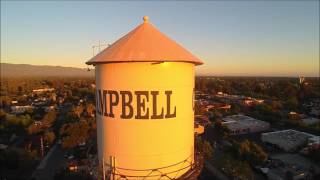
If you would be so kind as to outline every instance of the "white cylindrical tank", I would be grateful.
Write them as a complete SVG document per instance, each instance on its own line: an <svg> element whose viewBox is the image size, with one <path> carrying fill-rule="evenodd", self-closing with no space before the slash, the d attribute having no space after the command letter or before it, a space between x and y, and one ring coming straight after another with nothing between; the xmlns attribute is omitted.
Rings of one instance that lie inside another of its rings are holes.
<svg viewBox="0 0 320 180"><path fill-rule="evenodd" d="M111 168L111 178L125 177L129 179L160 179L177 178L189 170L194 160L194 122L193 97L195 70L195 65L202 64L202 62L173 41L168 38L157 30L148 22L148 18L144 18L145 22L86 63L95 65L96 77L96 101L98 141L98 154L100 163L104 163L105 169Z"/></svg>

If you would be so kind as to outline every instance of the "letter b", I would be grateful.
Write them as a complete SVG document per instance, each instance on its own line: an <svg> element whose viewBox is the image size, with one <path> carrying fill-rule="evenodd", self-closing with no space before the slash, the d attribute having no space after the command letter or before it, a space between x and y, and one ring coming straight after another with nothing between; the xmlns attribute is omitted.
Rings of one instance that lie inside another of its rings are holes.
<svg viewBox="0 0 320 180"><path fill-rule="evenodd" d="M132 93L129 91L120 91L121 96L122 100L122 112L120 117L123 119L131 119L133 115L133 108L131 104L132 102ZM128 115L126 112L127 107L129 110ZM128 97L128 101L126 101L126 96Z"/></svg>

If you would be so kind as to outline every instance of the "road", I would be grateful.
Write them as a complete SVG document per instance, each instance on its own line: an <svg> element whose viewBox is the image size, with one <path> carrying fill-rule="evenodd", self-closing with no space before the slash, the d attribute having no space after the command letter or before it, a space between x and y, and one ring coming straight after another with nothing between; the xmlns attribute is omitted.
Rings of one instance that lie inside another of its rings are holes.
<svg viewBox="0 0 320 180"><path fill-rule="evenodd" d="M38 180L53 180L53 177L56 171L66 163L66 159L64 157L64 150L57 144L55 144L44 159L41 162L37 168L34 172L32 176L34 178Z"/></svg>
<svg viewBox="0 0 320 180"><path fill-rule="evenodd" d="M205 160L204 164L206 169L210 172L219 180L228 180L230 179L221 172L221 171L216 168L207 160Z"/></svg>
<svg viewBox="0 0 320 180"><path fill-rule="evenodd" d="M52 180L55 173L59 168L66 164L66 160L64 157L65 152L61 147L60 145L56 143L56 144L52 146L52 147L46 156L41 161L39 165L34 171L32 175L32 177L36 178L38 180ZM59 115L56 120L55 123L63 121L65 116L68 111L70 111L70 107L66 105L66 107L60 109Z"/></svg>

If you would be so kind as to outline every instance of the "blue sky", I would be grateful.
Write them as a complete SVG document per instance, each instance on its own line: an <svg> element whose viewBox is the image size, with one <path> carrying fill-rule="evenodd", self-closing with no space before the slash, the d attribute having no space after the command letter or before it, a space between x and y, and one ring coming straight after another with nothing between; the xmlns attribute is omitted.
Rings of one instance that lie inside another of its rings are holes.
<svg viewBox="0 0 320 180"><path fill-rule="evenodd" d="M295 76L301 75L310 76L319 76L319 1L202 1L198 2L192 1L149 1L122 1L118 2L112 1L69 1L65 2L55 1L40 2L36 1L1 1L1 62L80 67L86 67L84 62L92 56L92 46L99 42L112 43L141 23L143 15L149 15L151 23L164 33L181 44L206 63L201 66L197 67L197 74L206 75Z"/></svg>

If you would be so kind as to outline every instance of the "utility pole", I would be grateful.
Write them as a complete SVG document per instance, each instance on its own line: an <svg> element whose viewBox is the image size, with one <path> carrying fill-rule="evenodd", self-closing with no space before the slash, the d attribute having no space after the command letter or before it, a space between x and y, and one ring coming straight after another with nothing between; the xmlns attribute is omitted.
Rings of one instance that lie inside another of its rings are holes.
<svg viewBox="0 0 320 180"><path fill-rule="evenodd" d="M104 180L105 180L105 166L104 157L103 155L102 162L103 160L102 165L102 170L103 172L102 171L103 179Z"/></svg>
<svg viewBox="0 0 320 180"><path fill-rule="evenodd" d="M41 135L40 142L41 148L40 146L41 150L40 148L41 153L41 157L45 156L44 155L44 149L43 142L43 138Z"/></svg>
<svg viewBox="0 0 320 180"><path fill-rule="evenodd" d="M99 53L101 50L101 44L99 39L99 41L98 47Z"/></svg>
<svg viewBox="0 0 320 180"><path fill-rule="evenodd" d="M115 180L115 172L116 174L115 169L116 171L115 167L116 169L115 164L115 158L116 157L112 156L112 166L113 174L112 172L113 176L112 175L113 179L114 180Z"/></svg>

